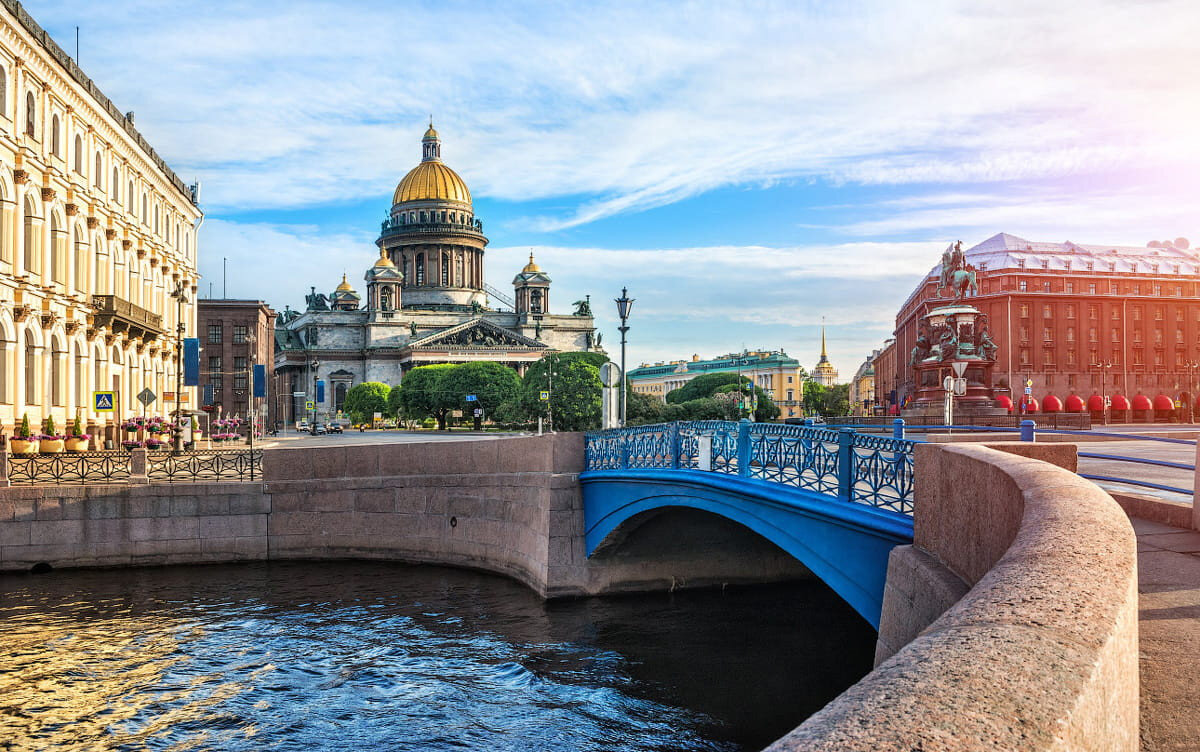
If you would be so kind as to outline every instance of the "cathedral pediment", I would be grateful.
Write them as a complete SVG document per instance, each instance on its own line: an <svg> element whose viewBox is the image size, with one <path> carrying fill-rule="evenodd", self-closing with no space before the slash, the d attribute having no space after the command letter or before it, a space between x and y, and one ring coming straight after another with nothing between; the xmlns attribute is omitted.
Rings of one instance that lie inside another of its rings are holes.
<svg viewBox="0 0 1200 752"><path fill-rule="evenodd" d="M411 348L464 348L477 349L481 348L532 349L542 350L548 348L545 344L495 324L482 318L478 318L412 341L407 345Z"/></svg>

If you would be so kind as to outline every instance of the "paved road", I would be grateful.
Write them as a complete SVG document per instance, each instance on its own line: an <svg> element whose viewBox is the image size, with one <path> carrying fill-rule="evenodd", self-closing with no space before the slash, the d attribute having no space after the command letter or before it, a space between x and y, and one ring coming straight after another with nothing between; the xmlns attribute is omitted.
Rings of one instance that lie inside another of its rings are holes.
<svg viewBox="0 0 1200 752"><path fill-rule="evenodd" d="M274 436L268 436L261 446L266 447L301 447L393 443L417 443L447 441L490 440L515 437L528 434L512 433L484 432L478 433L466 430L445 432L384 430L386 431L351 431L341 434L329 434L321 436L313 436L292 431Z"/></svg>
<svg viewBox="0 0 1200 752"><path fill-rule="evenodd" d="M1193 471L1127 462L1079 457L1080 473L1137 479L1187 489L1193 488ZM1149 441L1082 442L1078 445L1080 453L1093 453L1141 458L1188 464L1195 464L1196 450L1195 446ZM1190 501L1192 493L1181 494L1131 485L1098 481L1099 485L1107 490L1153 497L1176 502Z"/></svg>

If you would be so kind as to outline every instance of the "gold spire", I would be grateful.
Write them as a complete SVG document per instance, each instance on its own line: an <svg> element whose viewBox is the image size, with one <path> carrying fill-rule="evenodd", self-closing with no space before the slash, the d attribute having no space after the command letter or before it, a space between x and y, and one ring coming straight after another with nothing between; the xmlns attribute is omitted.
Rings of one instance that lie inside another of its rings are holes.
<svg viewBox="0 0 1200 752"><path fill-rule="evenodd" d="M542 271L538 265L534 261L534 256L531 251L529 258L529 263L522 269L522 273L537 273Z"/></svg>
<svg viewBox="0 0 1200 752"><path fill-rule="evenodd" d="M336 290L339 292L352 292L353 288L348 282L346 274L344 272L342 282L337 286Z"/></svg>
<svg viewBox="0 0 1200 752"><path fill-rule="evenodd" d="M826 341L825 328L823 323L822 328L822 343L821 360L823 361L827 360L827 354Z"/></svg>

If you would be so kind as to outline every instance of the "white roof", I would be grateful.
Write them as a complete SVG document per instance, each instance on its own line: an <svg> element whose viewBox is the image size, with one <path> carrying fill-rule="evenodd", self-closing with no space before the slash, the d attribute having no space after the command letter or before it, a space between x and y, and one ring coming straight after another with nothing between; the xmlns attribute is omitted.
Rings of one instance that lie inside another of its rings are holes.
<svg viewBox="0 0 1200 752"><path fill-rule="evenodd" d="M966 260L981 270L1024 269L1062 271L1136 273L1170 275L1200 275L1200 260L1194 252L1169 246L1158 248L1112 245L1079 244L1070 241L1058 242L1029 241L1007 233L999 233L964 251ZM936 274L940 267L939 263L930 274Z"/></svg>

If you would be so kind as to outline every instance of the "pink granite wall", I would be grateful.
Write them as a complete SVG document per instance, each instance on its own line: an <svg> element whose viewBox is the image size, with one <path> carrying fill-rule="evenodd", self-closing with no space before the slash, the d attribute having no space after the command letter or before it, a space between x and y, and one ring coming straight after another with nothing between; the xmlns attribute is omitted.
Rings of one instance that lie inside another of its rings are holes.
<svg viewBox="0 0 1200 752"><path fill-rule="evenodd" d="M1094 484L1052 464L982 446L918 444L914 546L897 549L890 564L880 650L899 649L861 681L769 749L775 752L795 750L1138 750L1137 544L1127 518L1114 501Z"/></svg>

